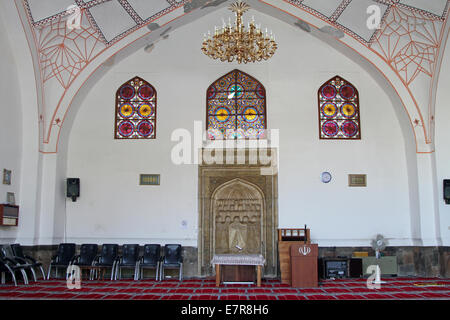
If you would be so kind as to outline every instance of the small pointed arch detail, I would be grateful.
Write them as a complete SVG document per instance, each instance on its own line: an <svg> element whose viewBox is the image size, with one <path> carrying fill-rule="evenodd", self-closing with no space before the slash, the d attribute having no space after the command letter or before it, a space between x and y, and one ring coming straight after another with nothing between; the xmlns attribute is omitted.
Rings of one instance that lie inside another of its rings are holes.
<svg viewBox="0 0 450 320"><path fill-rule="evenodd" d="M142 78L136 76L119 87L116 93L115 120L115 139L156 139L156 125L157 103L157 93L154 87Z"/></svg>
<svg viewBox="0 0 450 320"><path fill-rule="evenodd" d="M360 111L359 98L359 93L355 86L339 76L335 76L326 82L319 88L318 93L319 132L319 138L324 140L337 139L357 140L361 139Z"/></svg>
<svg viewBox="0 0 450 320"><path fill-rule="evenodd" d="M266 109L266 91L263 85L255 78L239 70L236 69L219 78L208 87L207 92L207 106L206 119L208 135L209 139L213 140L234 139L256 139L265 138L267 126Z"/></svg>

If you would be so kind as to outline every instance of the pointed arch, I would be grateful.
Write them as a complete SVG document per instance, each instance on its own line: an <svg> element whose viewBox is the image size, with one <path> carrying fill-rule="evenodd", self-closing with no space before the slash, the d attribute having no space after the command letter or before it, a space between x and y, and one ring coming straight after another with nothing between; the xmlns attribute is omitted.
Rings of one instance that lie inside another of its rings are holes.
<svg viewBox="0 0 450 320"><path fill-rule="evenodd" d="M236 69L216 80L207 90L207 103L206 120L208 133L208 137L212 140L233 139L255 139L264 138L267 127L266 108L266 91L263 85L255 78L237 69Z"/></svg>
<svg viewBox="0 0 450 320"><path fill-rule="evenodd" d="M318 91L319 132L319 139L333 139L361 140L361 135L360 114L359 93L355 86L339 76L336 75L321 86Z"/></svg>
<svg viewBox="0 0 450 320"><path fill-rule="evenodd" d="M156 125L157 93L154 87L146 81L141 78L136 76L119 87L116 93L115 120L115 139L156 139Z"/></svg>
<svg viewBox="0 0 450 320"><path fill-rule="evenodd" d="M213 193L211 199L211 207L213 211L213 233L212 242L213 254L228 254L232 253L237 254L243 253L248 254L262 254L266 255L262 244L266 238L264 217L265 207L265 199L264 194L258 186L241 178L236 178L219 186Z"/></svg>

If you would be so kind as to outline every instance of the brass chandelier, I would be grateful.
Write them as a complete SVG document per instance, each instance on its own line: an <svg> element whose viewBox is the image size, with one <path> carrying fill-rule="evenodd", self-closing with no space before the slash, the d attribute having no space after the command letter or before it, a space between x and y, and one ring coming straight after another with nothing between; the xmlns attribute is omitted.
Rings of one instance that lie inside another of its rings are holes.
<svg viewBox="0 0 450 320"><path fill-rule="evenodd" d="M235 13L236 20L234 26L231 25L231 18L227 26L223 20L223 25L221 29L216 26L213 36L208 30L208 35L204 34L204 39L202 47L202 52L213 59L219 59L224 62L233 62L235 59L239 64L243 62L245 63L266 60L272 57L276 50L277 46L273 34L269 34L266 27L265 33L261 31L261 26L255 25L254 17L249 23L246 30L242 20L243 13L249 10L250 6L244 2L239 1L229 6L229 9Z"/></svg>

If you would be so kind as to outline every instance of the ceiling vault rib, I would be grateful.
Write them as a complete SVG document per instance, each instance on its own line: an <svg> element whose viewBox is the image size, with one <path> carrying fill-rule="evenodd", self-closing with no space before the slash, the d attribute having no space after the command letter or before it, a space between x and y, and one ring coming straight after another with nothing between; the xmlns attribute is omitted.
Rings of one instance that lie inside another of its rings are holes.
<svg viewBox="0 0 450 320"><path fill-rule="evenodd" d="M414 12L422 14L427 17L431 19L436 20L445 21L445 19L447 15L447 13L450 8L450 3L448 0L445 7L445 8L441 16L438 15L428 11L409 5L404 4L400 2L396 3L395 5L404 9L410 10Z"/></svg>
<svg viewBox="0 0 450 320"><path fill-rule="evenodd" d="M344 10L345 10L352 0L343 0L341 3L333 13L330 17L330 21L335 22L340 16Z"/></svg>
<svg viewBox="0 0 450 320"><path fill-rule="evenodd" d="M141 25L145 22L144 21L134 9L127 0L118 0L118 1L125 10L132 18L136 23L137 25Z"/></svg>

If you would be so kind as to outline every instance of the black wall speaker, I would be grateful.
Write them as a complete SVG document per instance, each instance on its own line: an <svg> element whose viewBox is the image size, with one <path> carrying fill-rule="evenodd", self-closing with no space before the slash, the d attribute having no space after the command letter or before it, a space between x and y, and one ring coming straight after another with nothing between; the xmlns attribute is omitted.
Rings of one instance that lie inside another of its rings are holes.
<svg viewBox="0 0 450 320"><path fill-rule="evenodd" d="M444 179L443 182L443 196L446 204L450 204L450 179Z"/></svg>
<svg viewBox="0 0 450 320"><path fill-rule="evenodd" d="M71 199L73 200L71 201L76 202L77 197L81 196L80 195L80 179L78 178L67 178L67 197L73 198Z"/></svg>

